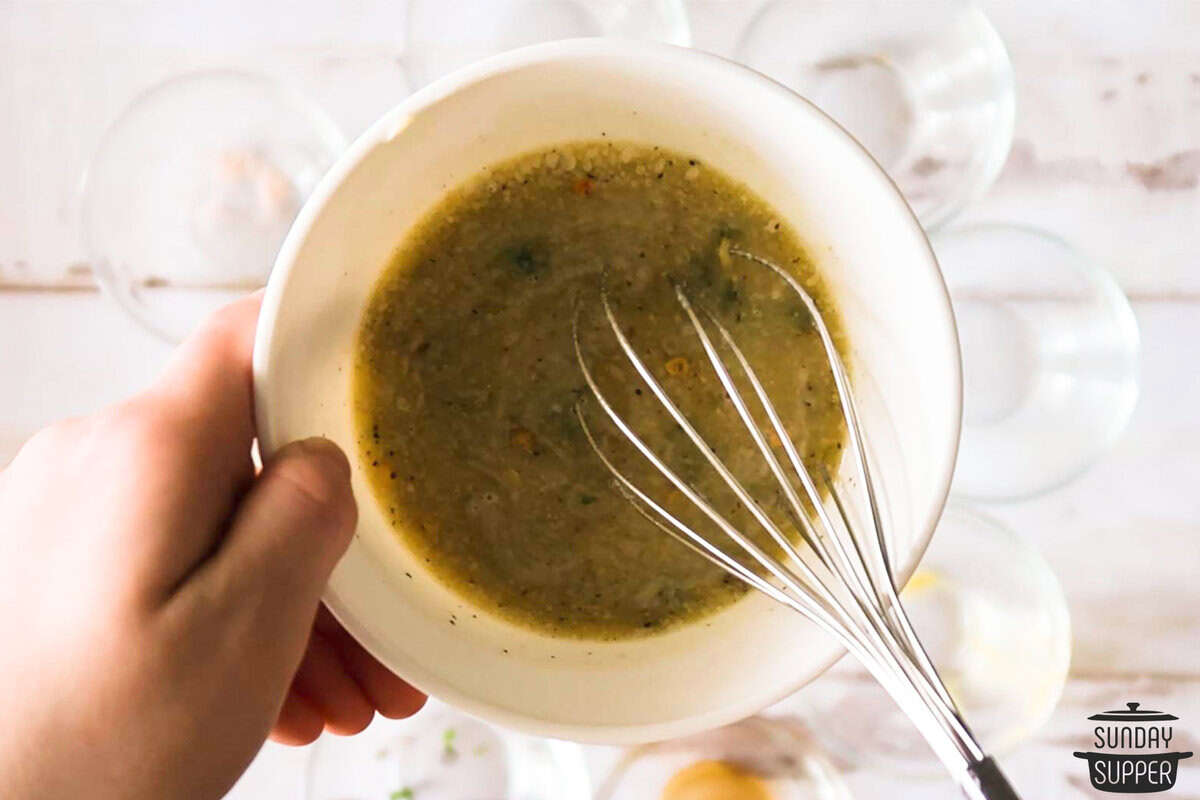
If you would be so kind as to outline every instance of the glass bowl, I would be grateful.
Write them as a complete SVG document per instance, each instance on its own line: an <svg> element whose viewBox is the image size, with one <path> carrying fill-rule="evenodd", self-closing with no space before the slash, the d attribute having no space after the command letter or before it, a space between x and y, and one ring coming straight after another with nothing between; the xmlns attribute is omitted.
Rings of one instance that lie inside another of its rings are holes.
<svg viewBox="0 0 1200 800"><path fill-rule="evenodd" d="M688 737L637 747L625 752L598 786L593 800L643 800L648 797L669 800L851 800L852 795L833 763L798 720L755 716L734 724Z"/></svg>
<svg viewBox="0 0 1200 800"><path fill-rule="evenodd" d="M948 690L986 751L1000 756L1031 736L1052 714L1067 679L1071 647L1069 612L1063 590L1049 565L1031 544L997 521L961 505L950 504L919 567L903 590L902 599L917 631ZM905 774L942 775L941 764L901 710L861 667L846 660L832 674L802 691L797 699L808 708L807 718L818 742L850 764Z"/></svg>
<svg viewBox="0 0 1200 800"><path fill-rule="evenodd" d="M81 191L82 228L85 248L101 287L148 330L169 341L181 341L204 316L235 297L265 285L279 246L302 203L346 144L339 130L321 111L302 96L269 77L217 69L180 75L150 88L131 103L105 133L83 179Z"/></svg>
<svg viewBox="0 0 1200 800"><path fill-rule="evenodd" d="M952 491L964 497L998 500L1026 497L1058 487L1081 473L1107 451L1126 426L1137 402L1139 335L1133 311L1114 279L1062 240L1046 232L1014 225L980 224L936 234L931 240L951 293L963 355L964 377L964 426Z"/></svg>
<svg viewBox="0 0 1200 800"><path fill-rule="evenodd" d="M497 800L588 800L591 796L589 776L581 748L573 743L527 737L499 728L433 702L411 719L396 721L378 718L364 732L352 737L324 736L314 745L306 773L306 800L380 800L406 798L413 800L474 800L485 797Z"/></svg>
<svg viewBox="0 0 1200 800"><path fill-rule="evenodd" d="M464 19L464 7L439 0L410 0L408 8L404 63L413 85L418 88L464 64L519 47L554 40L601 36L653 40L686 47L692 43L686 5L680 0L482 0L470 4L469 20Z"/></svg>
<svg viewBox="0 0 1200 800"><path fill-rule="evenodd" d="M987 189L998 174L1010 150L1014 120L1014 81L1011 63L1002 41L987 17L969 0L774 0L766 4L748 26L737 48L737 59L789 85L834 118L863 144L895 181L927 230L944 224Z"/></svg>

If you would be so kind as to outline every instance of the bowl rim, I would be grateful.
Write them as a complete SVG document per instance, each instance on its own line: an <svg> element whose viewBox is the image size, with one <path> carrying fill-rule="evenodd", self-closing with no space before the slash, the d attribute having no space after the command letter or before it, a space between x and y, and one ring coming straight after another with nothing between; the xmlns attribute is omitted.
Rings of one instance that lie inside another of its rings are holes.
<svg viewBox="0 0 1200 800"><path fill-rule="evenodd" d="M963 382L960 345L949 293L927 234L893 180L876 161L842 126L794 90L751 68L715 54L658 42L597 37L559 40L515 49L459 68L413 93L372 123L333 164L306 201L281 246L265 290L254 339L253 376L256 427L260 449L264 459L281 446L266 408L273 407L270 354L284 291L302 245L337 189L370 153L404 127L407 120L445 98L480 81L525 66L584 57L657 58L671 61L684 74L692 64L724 69L794 104L797 113L811 114L840 131L853 146L851 150L874 166L874 179L886 183L898 201L896 211L916 233L934 277L934 288L952 340L947 343L951 360L953 435L940 457L944 472L935 482L934 500L907 561L895 568L901 586L908 580L927 548L948 500L958 450L963 414ZM801 675L770 693L750 694L741 702L662 722L599 725L562 722L519 712L460 691L440 678L437 672L409 664L401 677L420 690L481 719L527 734L597 744L631 744L674 738L738 721L786 698L828 670L846 653L842 648L809 675ZM393 661L367 625L359 623L331 582L321 600L358 643L385 666Z"/></svg>

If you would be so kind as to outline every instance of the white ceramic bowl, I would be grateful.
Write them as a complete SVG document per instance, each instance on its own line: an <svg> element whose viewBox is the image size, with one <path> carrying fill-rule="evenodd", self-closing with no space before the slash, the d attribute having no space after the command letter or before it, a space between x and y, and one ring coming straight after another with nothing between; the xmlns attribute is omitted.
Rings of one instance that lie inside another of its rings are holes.
<svg viewBox="0 0 1200 800"><path fill-rule="evenodd" d="M745 68L703 53L648 43L596 39L564 41L518 50L469 66L419 91L376 123L340 159L305 205L279 254L264 300L255 349L255 385L260 444L264 457L291 440L320 433L355 454L351 388L352 354L361 313L380 270L409 229L445 192L485 166L521 152L566 140L599 137L640 140L691 153L754 188L794 225L829 279L851 342L851 372L888 501L887 511L903 578L911 572L940 514L951 476L960 424L961 384L957 340L946 291L926 238L897 190L861 147L826 116L783 86ZM701 622L649 638L613 643L560 640L517 627L468 606L431 576L392 533L357 465L353 480L361 511L357 535L331 579L325 602L351 633L387 666L420 688L485 719L529 732L584 741L626 743L683 735L744 717L797 689L835 660L841 650L807 621L754 595Z"/></svg>

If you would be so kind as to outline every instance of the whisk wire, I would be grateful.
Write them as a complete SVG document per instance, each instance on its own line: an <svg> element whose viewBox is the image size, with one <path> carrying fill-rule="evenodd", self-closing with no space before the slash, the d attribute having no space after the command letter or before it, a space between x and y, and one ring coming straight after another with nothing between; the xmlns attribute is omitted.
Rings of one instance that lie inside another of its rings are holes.
<svg viewBox="0 0 1200 800"><path fill-rule="evenodd" d="M909 650L907 643L888 626L884 602L857 539L852 535L847 536L858 558L854 559L848 553L836 526L828 515L817 490L777 412L755 371L727 328L706 308L705 315L718 331L737 361L769 419L816 514L822 524L813 534L811 543L822 561L842 582L855 584L861 593L850 592L851 598L875 634L891 644ZM767 446L760 430L681 286L675 285L676 297L689 319L713 368L747 429L798 516L808 521L793 485L785 476L772 450ZM947 715L955 713L953 704L938 681L922 674L929 686L917 684L922 693L934 692ZM836 488L826 474L826 483L847 532L854 530ZM836 557L831 557L824 545L826 537L819 530L831 532L828 538L833 544ZM871 596L879 599L880 608L869 606ZM800 558L795 550L788 546L785 551L794 558ZM901 661L898 665L908 674L910 666ZM832 348L832 339L826 335L825 340ZM888 573L886 584L891 585L891 577ZM854 419L848 417L848 424L854 424ZM836 359L836 350L829 356ZM851 404L847 396L845 402Z"/></svg>
<svg viewBox="0 0 1200 800"><path fill-rule="evenodd" d="M695 534L681 521L641 489L626 478L611 462L596 442L594 435L583 414L581 405L576 405L575 410L586 437L616 480L618 489L637 511L653 524L699 555L720 567L730 571L747 583L760 590L779 602L789 603L789 598L774 586L748 569L707 540ZM651 508L660 518L654 516L644 508L642 504ZM663 523L661 519L668 520L670 526Z"/></svg>
<svg viewBox="0 0 1200 800"><path fill-rule="evenodd" d="M677 299L687 315L713 368L746 428L791 505L796 516L803 520L812 534L810 542L822 563L844 582L853 581L861 591L862 595L851 592L851 597L876 634L887 639L894 639L894 633L887 627L883 609L869 608L863 597L880 596L867 566L864 554L853 536L848 537L858 557L857 561L849 555L839 535L826 536L808 522L804 509L792 483L784 474L781 466L733 382L732 377L722 361L681 286L675 285ZM726 345L733 353L788 456L792 466L826 532L837 530L822 504L819 494L777 412L756 373L726 327L706 308L705 315L718 331ZM826 481L847 531L853 529L836 489L826 474ZM787 541L783 549L793 558L802 558ZM832 557L824 544L827 537L833 544L837 558Z"/></svg>
<svg viewBox="0 0 1200 800"><path fill-rule="evenodd" d="M727 484L751 510L758 509L756 519L777 542L782 542L795 557L793 562L803 575L799 576L786 564L770 557L717 512L709 501L687 484L656 455L616 412L596 382L584 358L578 336L577 317L574 329L576 354L586 381L605 413L618 429L652 465L790 592L786 604L812 617L815 611L820 613L822 626L875 671L884 676L898 674L925 705L916 705L918 712L937 700L927 697L928 689L912 667L888 648L890 632L860 599L851 593L866 620L857 619L847 612L842 601L790 543L695 430L634 350L609 303L606 290L602 288L601 295L606 318L622 350L641 378ZM622 485L660 513L664 510L642 490L620 473L598 447L589 432L589 441ZM689 528L680 528L684 534L711 553L715 552L709 542ZM824 510L809 479L815 507ZM934 723L944 727L948 724L943 716L934 716ZM733 570L736 576L745 580L745 570ZM720 564L728 569L728 557L720 557ZM956 739L956 731L946 730L946 735ZM740 396L734 388L731 398ZM668 516L674 525L679 520ZM894 673L883 671L884 667L892 669ZM718 357L717 366L724 369ZM805 580L810 591L804 591Z"/></svg>
<svg viewBox="0 0 1200 800"><path fill-rule="evenodd" d="M778 578L791 593L781 590L753 573L685 524L633 483L619 471L599 446L583 414L581 406L577 405L576 412L587 438L605 465L618 481L618 486L637 511L657 527L715 564L727 570L776 601L806 615L824 631L833 636L866 665L882 683L892 676L885 671L880 661L880 654L871 646L873 640L856 638L831 615L828 608L818 603L793 580L786 577ZM928 711L919 696L912 698L897 695L897 699L913 717ZM670 523L674 530L645 510L640 503L644 503ZM910 682L909 690L919 694L916 685ZM935 717L931 722L939 724Z"/></svg>
<svg viewBox="0 0 1200 800"><path fill-rule="evenodd" d="M786 585L792 581L789 569L768 555L756 544L741 533L700 493L684 481L654 453L617 413L598 385L583 355L579 340L576 319L575 334L576 354L584 377L595 398L606 415L622 434L657 471L665 477L731 539L741 547L765 569ZM585 431L589 433L589 441L618 481L644 502L661 512L662 507L618 470L598 446L584 421ZM689 537L706 550L712 552L709 541L685 526L681 526ZM826 607L823 593L821 594L822 604L815 604L823 615L834 616L836 603ZM651 375L647 383L653 388L661 388ZM577 413L583 421L582 413L577 406ZM673 521L673 515L663 515ZM800 565L807 566L803 560Z"/></svg>
<svg viewBox="0 0 1200 800"><path fill-rule="evenodd" d="M729 330L710 309L693 302L679 283L674 292L716 376L786 501L781 508L810 547L805 555L704 439L639 356L617 318L602 280L600 294L604 317L623 354L660 405L786 558L775 558L735 526L703 493L680 477L625 421L602 391L583 353L577 308L573 326L575 355L592 396L617 431L660 474L766 574L760 574L684 521L622 472L600 445L579 401L574 410L588 441L614 479L617 488L642 517L696 553L777 602L805 615L849 650L890 693L956 777L965 794L977 800L1018 800L996 765L975 740L915 632L900 601L874 477L848 377L831 334L812 297L794 276L769 260L735 247L729 253L767 268L786 282L807 309L827 357L856 473L845 484L858 487L868 509L869 525L856 518L855 508L823 466L820 470L824 496L800 455L764 385ZM705 322L734 359L786 457L786 470L741 392Z"/></svg>
<svg viewBox="0 0 1200 800"><path fill-rule="evenodd" d="M791 438L756 373L726 327L710 311L705 314L718 331L738 362L784 449L793 469L822 525L808 527L814 529L811 543L823 563L844 582L854 581L864 594L869 591L868 586L872 583L861 552L853 537L849 537L860 558L856 561L848 555L841 536L824 534L836 530ZM785 475L772 449L768 447L746 404L734 385L731 376L716 352L681 287L676 287L677 298L688 315L723 386L796 514L807 522L807 516L791 481ZM851 593L854 600L864 614L869 614L861 596ZM836 554L836 559L830 555L825 543L827 538L832 543ZM798 557L793 549L788 549L789 556ZM852 530L843 512L847 530Z"/></svg>
<svg viewBox="0 0 1200 800"><path fill-rule="evenodd" d="M879 600L883 611L898 627L903 645L927 677L933 689L955 718L961 723L961 714L939 678L926 650L920 642L900 603L883 523L868 455L863 440L852 388L831 334L814 300L795 277L771 261L741 248L731 247L730 254L750 261L768 269L785 282L802 301L813 322L829 361L840 406L847 421L847 434L858 463L878 545L873 551L882 563L884 580L871 581L873 592ZM853 530L848 515L834 484L826 474L826 483L847 529ZM851 536L851 541L863 565L869 563L856 538Z"/></svg>
<svg viewBox="0 0 1200 800"><path fill-rule="evenodd" d="M601 297L604 311L620 346L644 382L695 446L759 523L785 551L799 557L788 538L779 531L761 506L699 434L689 420L679 409L633 348L626 335L616 318L608 299L607 290L602 290Z"/></svg>

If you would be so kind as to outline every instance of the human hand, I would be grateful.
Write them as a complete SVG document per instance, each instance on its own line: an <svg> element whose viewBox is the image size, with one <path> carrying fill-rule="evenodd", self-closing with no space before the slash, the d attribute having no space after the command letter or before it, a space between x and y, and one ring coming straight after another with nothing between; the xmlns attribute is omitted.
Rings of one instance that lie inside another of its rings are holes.
<svg viewBox="0 0 1200 800"><path fill-rule="evenodd" d="M256 478L250 456L253 427L251 355L258 296L228 306L176 352L161 378L148 391L95 416L58 423L34 436L0 475L0 618L0 794L6 798L217 798L229 789L269 734L281 743L308 744L325 729L346 735L364 729L376 711L394 718L418 711L425 699L362 650L318 603L329 573L350 542L356 517L346 458L335 445L319 438L284 447Z"/></svg>

